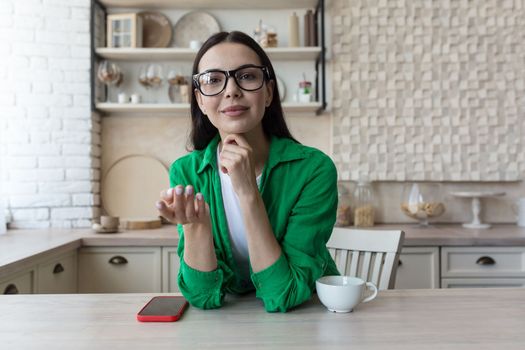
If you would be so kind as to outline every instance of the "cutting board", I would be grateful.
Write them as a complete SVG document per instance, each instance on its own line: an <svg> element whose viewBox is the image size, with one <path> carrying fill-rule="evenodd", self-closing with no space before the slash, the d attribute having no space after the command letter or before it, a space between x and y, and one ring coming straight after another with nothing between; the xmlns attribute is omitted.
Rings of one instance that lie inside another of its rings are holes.
<svg viewBox="0 0 525 350"><path fill-rule="evenodd" d="M162 227L162 223L160 218L156 217L157 218L124 218L120 220L120 227L124 229L131 230L137 230L154 229Z"/></svg>
<svg viewBox="0 0 525 350"><path fill-rule="evenodd" d="M160 199L160 191L169 187L169 176L168 169L157 159L153 157L145 155L130 155L117 160L107 171L103 178L101 190L102 203L103 207L108 214L112 216L118 216L132 221L144 218L158 218L159 214L154 203Z"/></svg>

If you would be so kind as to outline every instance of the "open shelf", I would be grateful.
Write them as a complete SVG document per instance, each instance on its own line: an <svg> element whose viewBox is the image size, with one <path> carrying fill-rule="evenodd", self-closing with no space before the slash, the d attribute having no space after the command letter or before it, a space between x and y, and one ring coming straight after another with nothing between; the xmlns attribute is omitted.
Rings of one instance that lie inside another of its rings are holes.
<svg viewBox="0 0 525 350"><path fill-rule="evenodd" d="M95 52L99 56L105 59L128 61L152 61L175 60L184 60L191 61L196 57L197 50L186 48L97 48ZM315 61L321 52L321 47L278 47L265 49L271 60L288 60Z"/></svg>
<svg viewBox="0 0 525 350"><path fill-rule="evenodd" d="M145 103L135 104L127 103L123 104L115 103L96 103L96 109L102 112L109 113L151 113L155 114L157 113L161 114L172 113L178 115L189 115L190 111L190 105L182 103ZM315 114L322 106L321 102L299 103L284 102L282 105L285 113L310 113Z"/></svg>
<svg viewBox="0 0 525 350"><path fill-rule="evenodd" d="M284 9L307 8L314 8L318 5L318 0L266 0L262 1L258 0L190 0L157 0L153 1L149 0L99 0L98 2L107 8L155 8L159 9L168 8L195 9Z"/></svg>

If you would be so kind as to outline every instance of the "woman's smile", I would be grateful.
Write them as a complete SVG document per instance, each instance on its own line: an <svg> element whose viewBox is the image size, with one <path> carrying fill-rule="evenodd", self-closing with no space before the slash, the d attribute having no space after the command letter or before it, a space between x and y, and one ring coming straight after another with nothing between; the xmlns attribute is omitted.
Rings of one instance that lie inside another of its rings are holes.
<svg viewBox="0 0 525 350"><path fill-rule="evenodd" d="M221 110L221 114L222 113L229 116L238 116L242 114L246 111L249 110L249 107L240 105L231 105Z"/></svg>

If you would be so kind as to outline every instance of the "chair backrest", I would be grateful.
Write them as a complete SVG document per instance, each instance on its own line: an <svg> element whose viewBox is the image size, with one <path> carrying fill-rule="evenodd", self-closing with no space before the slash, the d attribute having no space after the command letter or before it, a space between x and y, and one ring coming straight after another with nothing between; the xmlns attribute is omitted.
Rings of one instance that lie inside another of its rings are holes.
<svg viewBox="0 0 525 350"><path fill-rule="evenodd" d="M340 273L344 275L358 277L366 281L372 282L381 290L394 288L396 272L400 253L404 239L404 232L400 230L372 230L341 228L336 227L333 231L330 239L327 244L328 249L333 258Z"/></svg>

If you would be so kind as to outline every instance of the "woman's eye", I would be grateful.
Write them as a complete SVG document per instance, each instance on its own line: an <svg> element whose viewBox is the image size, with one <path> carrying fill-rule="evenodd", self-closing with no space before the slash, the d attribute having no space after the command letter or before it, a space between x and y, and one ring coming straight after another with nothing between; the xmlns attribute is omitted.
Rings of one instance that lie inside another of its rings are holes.
<svg viewBox="0 0 525 350"><path fill-rule="evenodd" d="M255 79L255 78L254 74L250 73L244 73L240 74L240 75L238 79L243 80L251 80Z"/></svg>
<svg viewBox="0 0 525 350"><path fill-rule="evenodd" d="M220 76L206 75L207 76L203 76L202 81L203 84L210 85L217 84L222 82L222 78Z"/></svg>

